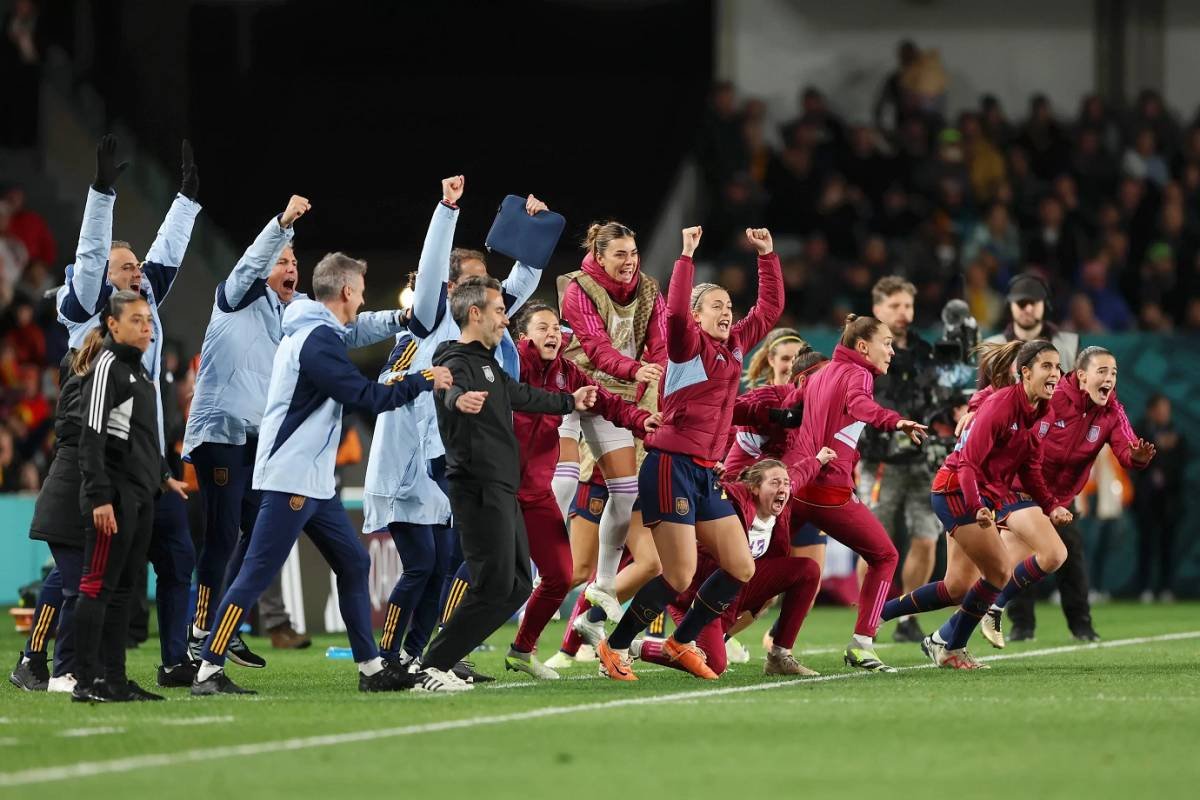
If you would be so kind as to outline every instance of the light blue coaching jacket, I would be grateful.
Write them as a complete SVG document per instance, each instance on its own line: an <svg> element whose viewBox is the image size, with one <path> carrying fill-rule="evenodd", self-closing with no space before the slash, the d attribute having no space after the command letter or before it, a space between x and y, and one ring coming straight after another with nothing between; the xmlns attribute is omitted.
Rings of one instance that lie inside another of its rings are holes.
<svg viewBox="0 0 1200 800"><path fill-rule="evenodd" d="M276 351L261 425L252 484L256 490L283 492L326 501L335 495L335 460L341 432L343 405L380 415L431 391L433 383L430 371L415 372L386 387L365 378L347 357L347 343L352 329L341 324L324 304L305 298L289 302L283 316L283 338Z"/></svg>
<svg viewBox="0 0 1200 800"><path fill-rule="evenodd" d="M75 262L66 268L66 282L56 295L57 318L68 330L70 348L79 348L90 330L98 324L99 312L115 289L108 279L108 261L111 248L113 211L116 195L103 193L89 188L76 254ZM201 209L199 204L178 193L175 198L142 265L143 277L141 292L150 306L153 330L151 344L142 357L142 363L155 387L160 450L165 452L160 376L163 333L158 307L165 299L176 277L190 239L195 219Z"/></svg>
<svg viewBox="0 0 1200 800"><path fill-rule="evenodd" d="M202 346L200 366L182 448L185 456L202 443L245 445L249 437L259 436L276 351L284 335L283 320L286 306L266 281L282 251L294 238L294 229L281 227L278 216L269 221L232 270L228 278L217 286L213 308ZM351 348L375 344L404 329L401 311L360 312L356 322L346 329L345 342ZM298 292L288 306L308 297Z"/></svg>
<svg viewBox="0 0 1200 800"><path fill-rule="evenodd" d="M413 403L377 417L363 490L364 533L379 530L396 521L414 524L446 524L450 518L450 502L430 474L429 462L445 454L438 427L432 394L421 395ZM378 379L385 384L401 379L407 374L430 368L435 349L443 342L458 339L460 332L447 307L450 252L459 210L440 202L432 217L420 257L411 318L407 333L397 334L395 346ZM529 300L541 279L541 271L517 262L501 286L509 317ZM521 363L514 343L507 329L498 348L497 359L505 370L519 381Z"/></svg>

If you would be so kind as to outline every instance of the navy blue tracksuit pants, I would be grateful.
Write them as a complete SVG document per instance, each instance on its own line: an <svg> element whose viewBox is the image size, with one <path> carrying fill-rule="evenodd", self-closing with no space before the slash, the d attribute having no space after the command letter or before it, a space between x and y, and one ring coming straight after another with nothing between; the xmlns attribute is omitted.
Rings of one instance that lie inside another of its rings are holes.
<svg viewBox="0 0 1200 800"><path fill-rule="evenodd" d="M174 492L165 492L155 501L153 530L147 555L156 575L156 603L162 664L169 667L179 665L188 660L187 645L188 623L187 617L191 580L195 565L195 554L188 521L186 501Z"/></svg>
<svg viewBox="0 0 1200 800"><path fill-rule="evenodd" d="M369 588L370 557L349 521L338 495L324 500L265 490L244 561L214 616L215 624L206 642L203 659L214 664L223 665L229 641L249 609L279 573L302 530L308 535L336 575L340 611L346 626L354 660L361 663L378 656L372 630Z"/></svg>
<svg viewBox="0 0 1200 800"><path fill-rule="evenodd" d="M202 631L212 631L215 602L221 598L240 569L261 503L261 494L251 487L258 439L250 438L245 445L202 443L188 455L195 468L205 512L205 531L197 562L197 601L194 625Z"/></svg>

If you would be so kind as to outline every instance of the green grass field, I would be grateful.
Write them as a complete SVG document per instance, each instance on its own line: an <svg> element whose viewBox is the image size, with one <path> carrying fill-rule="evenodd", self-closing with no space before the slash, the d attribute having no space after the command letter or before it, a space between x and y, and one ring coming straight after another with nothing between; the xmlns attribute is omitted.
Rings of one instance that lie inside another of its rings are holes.
<svg viewBox="0 0 1200 800"><path fill-rule="evenodd" d="M233 678L262 693L254 698L191 699L185 690L169 690L169 702L96 706L71 704L65 695L25 694L6 684L0 688L0 794L60 797L340 797L345 796L460 797L754 797L767 790L788 797L1135 797L1147 792L1190 796L1200 776L1200 604L1143 607L1113 603L1094 611L1104 645L1082 645L1070 639L1057 608L1041 607L1038 641L1009 646L987 671L967 673L930 669L916 645L890 645L891 624L880 631L884 658L905 669L895 675L852 674L840 664L840 650L854 621L851 609L816 609L801 634L802 661L825 674L816 680L768 679L761 675L761 624L743 638L755 658L712 683L641 664L639 683L618 684L596 677L594 664L579 665L558 683L538 683L500 670L512 627L492 638L495 651L477 654L477 668L499 676L498 682L460 696L358 694L352 662L325 659L325 647L345 640L324 636L305 652L263 650L271 665L263 672L230 667ZM151 687L158 647L145 645L130 654L130 676ZM11 630L0 635L0 652L16 653L21 641ZM563 628L556 623L541 640L547 656ZM988 657L998 655L977 635L975 652Z"/></svg>

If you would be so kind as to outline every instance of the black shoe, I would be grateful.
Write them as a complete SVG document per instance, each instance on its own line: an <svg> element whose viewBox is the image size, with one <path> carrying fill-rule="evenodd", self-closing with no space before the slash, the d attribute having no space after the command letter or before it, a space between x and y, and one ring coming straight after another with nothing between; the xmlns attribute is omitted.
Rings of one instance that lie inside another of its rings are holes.
<svg viewBox="0 0 1200 800"><path fill-rule="evenodd" d="M202 660L207 636L197 637L193 635L191 626L189 624L188 638L188 642L187 646L190 660L198 664Z"/></svg>
<svg viewBox="0 0 1200 800"><path fill-rule="evenodd" d="M48 686L49 671L45 652L32 655L27 662L23 652L18 656L18 660L8 680L15 686L26 691L46 691Z"/></svg>
<svg viewBox="0 0 1200 800"><path fill-rule="evenodd" d="M1017 625L1013 625L1007 637L1007 642L1035 641L1034 629Z"/></svg>
<svg viewBox="0 0 1200 800"><path fill-rule="evenodd" d="M195 680L191 686L191 696L204 696L224 694L243 695L254 695L258 692L240 687L227 677L223 670L219 670L204 681Z"/></svg>
<svg viewBox="0 0 1200 800"><path fill-rule="evenodd" d="M360 692L377 692L400 691L412 689L417 682L418 676L414 673L409 672L407 665L394 662L386 662L384 668L373 675L368 676L360 672L358 687Z"/></svg>
<svg viewBox="0 0 1200 800"><path fill-rule="evenodd" d="M93 702L110 703L131 702L138 699L130 690L127 682L110 682L101 678L97 678L88 686L85 681L78 682L72 694L72 701L79 702Z"/></svg>
<svg viewBox="0 0 1200 800"><path fill-rule="evenodd" d="M1090 623L1085 626L1079 626L1071 630L1073 636L1076 640L1084 642L1097 642L1102 639L1094 629Z"/></svg>
<svg viewBox="0 0 1200 800"><path fill-rule="evenodd" d="M160 666L157 672L157 686L165 688L183 688L190 687L194 681L198 666L198 662L187 661L183 663L172 667Z"/></svg>
<svg viewBox="0 0 1200 800"><path fill-rule="evenodd" d="M263 658L252 652L239 635L234 635L229 642L226 655L228 659L242 667L255 668L265 668L267 662Z"/></svg>
<svg viewBox="0 0 1200 800"><path fill-rule="evenodd" d="M925 635L919 625L915 618L911 617L899 622L893 632L892 637L894 642L903 643L920 643L924 640Z"/></svg>
<svg viewBox="0 0 1200 800"><path fill-rule="evenodd" d="M160 695L146 691L135 682L130 679L127 683L127 690L133 701L164 701L166 698Z"/></svg>
<svg viewBox="0 0 1200 800"><path fill-rule="evenodd" d="M463 660L458 662L452 667L451 672L456 676L462 680L469 683L482 683L495 681L494 677L479 673L475 671L473 663L469 661Z"/></svg>

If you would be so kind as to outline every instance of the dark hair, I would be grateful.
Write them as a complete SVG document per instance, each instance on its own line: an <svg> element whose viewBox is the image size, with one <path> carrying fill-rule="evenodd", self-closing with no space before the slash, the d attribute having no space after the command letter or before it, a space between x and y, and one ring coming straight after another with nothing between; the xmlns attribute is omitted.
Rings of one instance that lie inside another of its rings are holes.
<svg viewBox="0 0 1200 800"><path fill-rule="evenodd" d="M107 324L110 318L121 319L127 307L137 302L148 302L140 294L127 290L112 293L107 302L100 310L97 326L89 330L82 345L74 353L71 363L71 370L77 375L86 375L101 350L105 338L109 333Z"/></svg>
<svg viewBox="0 0 1200 800"><path fill-rule="evenodd" d="M879 279L872 288L872 303L881 304L893 295L900 292L906 293L915 299L917 294L917 290L913 283L900 276L888 275Z"/></svg>
<svg viewBox="0 0 1200 800"><path fill-rule="evenodd" d="M582 243L583 248L587 250L597 257L603 254L614 239L623 238L636 238L635 231L616 221L608 221L601 223L597 222L590 225Z"/></svg>
<svg viewBox="0 0 1200 800"><path fill-rule="evenodd" d="M1090 364L1091 360L1099 356L1109 356L1115 358L1111 351L1103 347L1094 345L1085 348L1078 353L1075 363L1074 369L1079 370L1086 370Z"/></svg>
<svg viewBox="0 0 1200 800"><path fill-rule="evenodd" d="M1052 350L1057 351L1053 344L1046 340L1039 339L1030 341L1015 340L1005 343L983 343L974 350L979 356L979 388L990 386L998 389L1012 385L1017 382L1012 375L1012 366L1016 364L1018 375L1021 369L1028 367L1041 353Z"/></svg>
<svg viewBox="0 0 1200 800"><path fill-rule="evenodd" d="M312 276L312 283L314 298L321 302L334 299L338 297L352 275L364 276L367 270L367 261L355 259L340 252L334 252L325 255L315 267Z"/></svg>
<svg viewBox="0 0 1200 800"><path fill-rule="evenodd" d="M490 276L470 276L456 284L456 288L450 299L450 309L452 317L461 329L469 323L469 310L473 307L478 308L482 311L487 301L487 289L501 291L501 285L500 281Z"/></svg>
<svg viewBox="0 0 1200 800"><path fill-rule="evenodd" d="M486 270L486 254L481 251L467 248L453 248L450 254L450 259L448 281L457 285L461 276L462 268L462 262L470 260L477 260L484 264Z"/></svg>
<svg viewBox="0 0 1200 800"><path fill-rule="evenodd" d="M538 313L548 311L554 314L556 319L560 319L559 312L552 306L540 301L535 301L526 304L523 310L514 323L513 328L518 335L526 333L533 316Z"/></svg>
<svg viewBox="0 0 1200 800"><path fill-rule="evenodd" d="M815 372L818 368L829 360L828 356L816 350L808 349L798 354L792 365L792 371L791 380L795 381L802 376L806 376Z"/></svg>
<svg viewBox="0 0 1200 800"><path fill-rule="evenodd" d="M853 314L848 314L846 318L842 336L840 342L844 347L853 348L856 343L861 340L869 342L875 334L883 325L878 319L868 316L860 316Z"/></svg>

